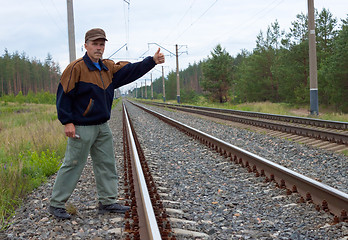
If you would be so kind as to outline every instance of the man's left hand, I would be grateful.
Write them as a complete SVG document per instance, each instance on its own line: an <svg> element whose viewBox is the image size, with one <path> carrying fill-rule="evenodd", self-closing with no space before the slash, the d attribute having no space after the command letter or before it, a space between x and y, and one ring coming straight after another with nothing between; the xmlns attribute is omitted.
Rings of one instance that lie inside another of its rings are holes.
<svg viewBox="0 0 348 240"><path fill-rule="evenodd" d="M154 60L156 64L161 64L165 62L165 58L163 53L160 53L160 48L158 48L158 49L154 56L153 55L153 60Z"/></svg>

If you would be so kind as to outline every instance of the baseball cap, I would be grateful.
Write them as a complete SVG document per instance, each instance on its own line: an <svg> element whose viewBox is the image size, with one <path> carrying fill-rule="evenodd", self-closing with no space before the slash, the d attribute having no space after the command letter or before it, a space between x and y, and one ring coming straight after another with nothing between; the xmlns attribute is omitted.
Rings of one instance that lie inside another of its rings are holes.
<svg viewBox="0 0 348 240"><path fill-rule="evenodd" d="M87 40L93 40L91 41L98 39L103 39L107 41L106 36L104 30L103 30L99 28L94 28L86 32L85 37L85 42L89 41Z"/></svg>

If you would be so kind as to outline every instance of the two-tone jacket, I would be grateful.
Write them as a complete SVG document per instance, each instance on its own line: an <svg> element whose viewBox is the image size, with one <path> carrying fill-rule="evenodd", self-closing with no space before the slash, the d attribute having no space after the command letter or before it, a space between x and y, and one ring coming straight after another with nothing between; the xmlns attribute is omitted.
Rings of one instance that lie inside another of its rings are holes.
<svg viewBox="0 0 348 240"><path fill-rule="evenodd" d="M136 80L152 69L156 64L152 57L146 57L143 61L135 63L123 62L115 62L107 59L99 60L101 71L96 67L86 53L82 58L76 60L68 65L61 77L57 92L56 105L59 119L63 125L70 123L77 125L95 125L104 123L110 119L111 110L114 94L114 89L120 87Z"/></svg>

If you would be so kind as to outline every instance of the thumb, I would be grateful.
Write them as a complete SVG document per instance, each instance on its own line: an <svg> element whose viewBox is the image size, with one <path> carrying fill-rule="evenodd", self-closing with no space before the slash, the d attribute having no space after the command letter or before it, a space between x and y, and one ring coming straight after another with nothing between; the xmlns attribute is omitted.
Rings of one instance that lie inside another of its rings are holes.
<svg viewBox="0 0 348 240"><path fill-rule="evenodd" d="M160 52L160 48L159 47L156 53L157 54L161 53Z"/></svg>

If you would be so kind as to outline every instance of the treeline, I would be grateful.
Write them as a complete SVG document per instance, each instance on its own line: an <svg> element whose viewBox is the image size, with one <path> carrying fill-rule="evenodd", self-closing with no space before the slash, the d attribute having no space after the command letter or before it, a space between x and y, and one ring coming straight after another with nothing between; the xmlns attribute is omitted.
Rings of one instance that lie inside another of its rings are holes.
<svg viewBox="0 0 348 240"><path fill-rule="evenodd" d="M180 77L180 96L187 101L192 101L198 94L202 94L202 89L200 83L202 76L201 63L198 64L194 63L193 65L189 65L189 67L179 73ZM165 83L166 99L176 99L177 94L176 87L176 72L170 72L165 79ZM162 78L158 78L153 83L153 90L155 99L161 99L163 90ZM144 91L144 89L138 88L138 97L141 97L141 91ZM149 99L151 94L149 86L147 90L148 91L147 95ZM133 90L134 95L136 90Z"/></svg>
<svg viewBox="0 0 348 240"><path fill-rule="evenodd" d="M186 102L193 102L199 96L203 94L203 90L201 86L202 76L202 62L198 62L200 63L189 64L189 67L179 72L180 78L180 97ZM167 74L165 78L165 94L167 100L172 100L177 99L177 89L176 84L177 80L176 76L176 72L172 71ZM162 78L158 78L153 81L153 91L154 99L163 99L163 82ZM132 90L128 93L134 97L137 95L138 98L145 97L145 85ZM151 97L151 90L149 84L147 84L147 98L150 99Z"/></svg>
<svg viewBox="0 0 348 240"><path fill-rule="evenodd" d="M236 103L262 101L283 102L294 104L309 104L309 57L308 34L308 16L302 13L298 15L287 33L281 29L277 21L271 24L265 32L260 31L256 39L256 47L251 51L243 50L233 58L220 44L213 49L210 56L204 61L191 65L185 70L180 72L181 100L187 102L202 94L215 101L223 102L230 101ZM333 106L338 110L348 113L348 18L339 22L328 10L324 9L319 13L315 13L318 78L318 86L319 104ZM176 99L176 72L170 72L166 79L166 99ZM154 84L155 98L162 98L162 79L155 79Z"/></svg>
<svg viewBox="0 0 348 240"><path fill-rule="evenodd" d="M269 100L275 102L284 102L304 104L309 103L309 70L308 21L307 15L299 14L293 23L289 33L282 32L277 21L269 26L266 33L261 32L257 37L256 43L256 47L252 53L244 52L242 55L242 60L240 64L234 66L235 70L231 80L236 86L236 95L240 101L256 101ZM348 45L348 18L339 26L336 20L328 10L324 9L318 14L316 14L316 39L317 55L318 77L318 91L320 104L331 105L343 111L348 111L348 78L347 74L348 64L348 54L347 49Z"/></svg>
<svg viewBox="0 0 348 240"><path fill-rule="evenodd" d="M17 52L10 54L6 48L3 55L0 58L0 96L9 95L18 95L19 93L26 95L31 92L36 93L44 91L47 92L55 93L60 79L60 70L59 65L52 60L52 56L48 54L44 62L35 59L31 60L27 57L25 53L20 54Z"/></svg>

